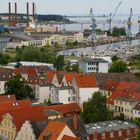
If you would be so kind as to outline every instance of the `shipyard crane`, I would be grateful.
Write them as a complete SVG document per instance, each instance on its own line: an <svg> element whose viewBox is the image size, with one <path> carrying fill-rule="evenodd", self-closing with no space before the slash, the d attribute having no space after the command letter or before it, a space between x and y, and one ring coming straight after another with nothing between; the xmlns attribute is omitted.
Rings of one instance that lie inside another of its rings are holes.
<svg viewBox="0 0 140 140"><path fill-rule="evenodd" d="M92 32L90 36L91 41L96 42L96 20L94 16L93 9L91 7L90 12L91 22L92 26L91 24L92 30Z"/></svg>
<svg viewBox="0 0 140 140"><path fill-rule="evenodd" d="M132 25L132 21L133 13L133 9L131 7L130 11L130 15L127 22L127 36L130 37L132 36L132 29L131 31Z"/></svg>
<svg viewBox="0 0 140 140"><path fill-rule="evenodd" d="M139 34L140 32L140 17L138 17L138 21L139 27Z"/></svg>
<svg viewBox="0 0 140 140"><path fill-rule="evenodd" d="M118 10L122 3L122 1L120 1L115 10L111 13L110 12L109 19L107 21L109 24L109 30L111 34L112 32L112 22Z"/></svg>

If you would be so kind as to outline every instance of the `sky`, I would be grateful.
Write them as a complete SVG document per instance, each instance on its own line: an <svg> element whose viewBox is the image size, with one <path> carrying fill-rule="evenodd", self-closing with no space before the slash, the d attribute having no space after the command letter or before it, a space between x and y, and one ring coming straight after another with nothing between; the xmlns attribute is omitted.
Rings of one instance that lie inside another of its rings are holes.
<svg viewBox="0 0 140 140"><path fill-rule="evenodd" d="M26 3L27 1L30 3L35 2L36 4L36 10L38 14L52 14L71 15L89 15L89 12L90 8L93 8L95 15L109 14L109 13L115 9L120 1L121 0L0 0L0 13L7 12L8 10L8 2L11 2L14 8L14 2L17 2L18 6L18 12L23 13L27 12L26 11ZM122 4L118 11L118 14L128 14L130 13L130 9L132 6L133 10L133 13L136 14L140 14L140 0L122 0L123 3ZM30 5L30 10L31 8L31 3ZM30 11L31 13L31 10Z"/></svg>

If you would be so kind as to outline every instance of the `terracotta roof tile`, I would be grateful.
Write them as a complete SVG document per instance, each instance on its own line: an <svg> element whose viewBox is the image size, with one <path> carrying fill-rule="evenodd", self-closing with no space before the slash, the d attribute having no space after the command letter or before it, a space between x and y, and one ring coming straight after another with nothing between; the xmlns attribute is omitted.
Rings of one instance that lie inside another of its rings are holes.
<svg viewBox="0 0 140 140"><path fill-rule="evenodd" d="M50 133L51 135L49 138L49 140L57 140L57 139L63 130L66 126L66 124L62 122L52 121L51 121L43 131L39 137L38 140L43 140L43 138L46 134Z"/></svg>
<svg viewBox="0 0 140 140"><path fill-rule="evenodd" d="M44 113L44 108L40 106L34 106L36 107L32 107L20 109L19 108L15 110L11 110L6 112L7 111L0 111L0 120L2 120L2 117L3 115L8 113L9 114L13 117L13 121L18 131L21 127L22 125L25 121L36 121L43 120L47 119L47 115L46 117Z"/></svg>
<svg viewBox="0 0 140 140"><path fill-rule="evenodd" d="M87 75L77 75L75 78L77 85L79 88L92 88L97 87L96 82L96 80L95 80L93 75L91 74Z"/></svg>
<svg viewBox="0 0 140 140"><path fill-rule="evenodd" d="M15 95L1 95L0 98L0 104L4 102L12 101L16 101L16 99Z"/></svg>
<svg viewBox="0 0 140 140"><path fill-rule="evenodd" d="M80 113L81 111L81 109L77 103L72 103L70 104L63 104L59 105L45 106L44 107L45 110L55 110L63 114L72 113Z"/></svg>
<svg viewBox="0 0 140 140"><path fill-rule="evenodd" d="M17 68L13 70L14 75L15 74L20 74L18 73L22 74L22 73L26 74L30 77L34 77L37 76L37 73L35 68L29 67L19 67L21 68Z"/></svg>
<svg viewBox="0 0 140 140"><path fill-rule="evenodd" d="M140 101L140 93L136 92L132 90L125 90L121 91L117 90L119 91L114 91L110 97L111 98L107 99L107 103L110 104L114 105L112 104L114 104L114 100L118 98L131 99L138 101Z"/></svg>
<svg viewBox="0 0 140 140"><path fill-rule="evenodd" d="M72 82L73 78L79 75L78 73L65 73L65 75L64 75L66 79L68 85L70 85Z"/></svg>
<svg viewBox="0 0 140 140"><path fill-rule="evenodd" d="M80 140L80 138L75 137L77 138L73 137L70 136L64 135L62 139L63 140Z"/></svg>
<svg viewBox="0 0 140 140"><path fill-rule="evenodd" d="M51 83L56 72L54 71L47 71L47 75L49 83L50 81Z"/></svg>
<svg viewBox="0 0 140 140"><path fill-rule="evenodd" d="M29 100L20 100L18 101L11 101L0 103L0 112L5 111L6 112L19 109L30 108L31 106L31 101Z"/></svg>

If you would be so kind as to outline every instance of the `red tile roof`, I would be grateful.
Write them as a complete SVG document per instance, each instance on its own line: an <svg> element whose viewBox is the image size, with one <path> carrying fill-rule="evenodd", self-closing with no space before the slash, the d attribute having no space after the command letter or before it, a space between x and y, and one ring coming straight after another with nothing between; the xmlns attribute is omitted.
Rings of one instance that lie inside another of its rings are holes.
<svg viewBox="0 0 140 140"><path fill-rule="evenodd" d="M11 101L16 101L16 99L15 95L1 95L0 98L0 103Z"/></svg>
<svg viewBox="0 0 140 140"><path fill-rule="evenodd" d="M20 100L18 101L12 101L4 102L0 103L0 112L4 111L5 112L11 111L19 109L19 110L22 109L26 108L24 109L32 107L31 106L31 101L29 100Z"/></svg>
<svg viewBox="0 0 140 140"><path fill-rule="evenodd" d="M63 140L79 140L81 139L76 137L76 138L70 136L64 135L62 139Z"/></svg>
<svg viewBox="0 0 140 140"><path fill-rule="evenodd" d="M119 84L119 82L118 81L108 80L107 80L104 85L105 90L110 91L114 91Z"/></svg>
<svg viewBox="0 0 140 140"><path fill-rule="evenodd" d="M27 83L33 85L42 84L44 81L44 79L29 79L28 78Z"/></svg>
<svg viewBox="0 0 140 140"><path fill-rule="evenodd" d="M35 68L27 67L19 67L21 68L17 68L13 70L14 75L15 74L20 74L18 73L22 74L22 73L26 74L30 77L36 77L37 75L36 69Z"/></svg>
<svg viewBox="0 0 140 140"><path fill-rule="evenodd" d="M118 98L122 98L131 99L138 101L140 101L140 93L138 93L132 90L133 91L128 90L125 90L121 91L114 91L110 97L111 98L107 99L107 104L112 104L113 105L114 104L114 100Z"/></svg>
<svg viewBox="0 0 140 140"><path fill-rule="evenodd" d="M105 90L109 91L122 90L131 90L137 87L138 86L138 82L126 82L122 81L124 82L120 81L122 82L118 81L109 80L105 82L104 86Z"/></svg>
<svg viewBox="0 0 140 140"><path fill-rule="evenodd" d="M51 133L51 137L50 135L49 140L57 140L57 139L63 130L66 126L66 124L62 122L53 121L49 122L49 124L47 126L40 135L38 139L39 140L44 140L43 137L44 136L48 133Z"/></svg>
<svg viewBox="0 0 140 140"><path fill-rule="evenodd" d="M56 72L54 71L47 71L47 75L49 83L50 81L51 83Z"/></svg>
<svg viewBox="0 0 140 140"><path fill-rule="evenodd" d="M79 88L92 88L97 87L96 82L96 80L95 80L93 75L91 74L87 75L77 75L75 78L77 85Z"/></svg>
<svg viewBox="0 0 140 140"><path fill-rule="evenodd" d="M48 106L44 106L44 109L47 110L55 110L63 114L74 113L80 113L81 111L81 109L77 103L73 103L69 104L64 104L58 105Z"/></svg>
<svg viewBox="0 0 140 140"><path fill-rule="evenodd" d="M43 107L39 106L41 107L35 106L37 107L32 107L25 109L26 108L22 109L19 109L6 112L0 112L0 120L2 120L2 117L3 115L8 113L9 114L13 117L13 122L15 125L17 129L17 130L21 130L20 129L22 125L25 121L36 121L43 120L47 119L47 118L44 113L43 111Z"/></svg>
<svg viewBox="0 0 140 140"><path fill-rule="evenodd" d="M65 75L64 75L66 79L68 86L69 84L69 87L72 82L73 78L79 75L80 74L74 73L65 73Z"/></svg>

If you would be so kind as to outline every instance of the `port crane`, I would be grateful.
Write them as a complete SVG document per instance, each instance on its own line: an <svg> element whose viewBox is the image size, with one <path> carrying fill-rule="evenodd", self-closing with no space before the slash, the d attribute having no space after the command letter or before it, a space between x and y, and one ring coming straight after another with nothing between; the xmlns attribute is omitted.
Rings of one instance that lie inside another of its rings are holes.
<svg viewBox="0 0 140 140"><path fill-rule="evenodd" d="M132 36L132 29L131 31L132 25L132 21L133 13L133 9L131 7L130 11L130 15L127 22L127 36L130 37Z"/></svg>
<svg viewBox="0 0 140 140"><path fill-rule="evenodd" d="M96 28L97 24L96 26L96 20L94 16L93 9L91 7L90 12L91 22L92 26L91 24L92 32L90 36L91 41L96 42Z"/></svg>
<svg viewBox="0 0 140 140"><path fill-rule="evenodd" d="M138 21L139 27L139 34L140 32L140 17L138 17Z"/></svg>
<svg viewBox="0 0 140 140"><path fill-rule="evenodd" d="M112 33L112 22L118 10L122 3L122 1L120 1L116 8L113 12L109 14L109 19L107 21L109 24L109 32Z"/></svg>

